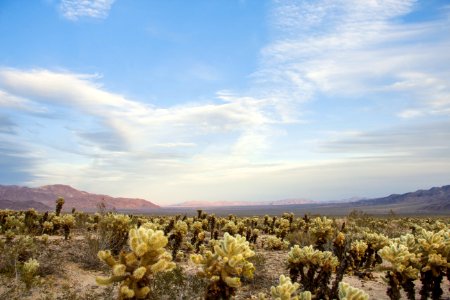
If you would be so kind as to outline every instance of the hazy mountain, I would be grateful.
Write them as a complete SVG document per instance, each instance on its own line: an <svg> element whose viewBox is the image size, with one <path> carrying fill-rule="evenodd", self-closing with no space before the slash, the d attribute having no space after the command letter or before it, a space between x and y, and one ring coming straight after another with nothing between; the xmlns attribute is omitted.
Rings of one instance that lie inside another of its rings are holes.
<svg viewBox="0 0 450 300"><path fill-rule="evenodd" d="M278 200L270 202L269 204L272 205L293 205L310 204L317 203L317 202L312 200L306 199L281 199L283 200Z"/></svg>
<svg viewBox="0 0 450 300"><path fill-rule="evenodd" d="M408 212L426 213L427 212L441 212L450 211L450 185L439 187L434 187L428 190L420 190L403 194L395 194L385 197L357 201L351 204L357 207L363 209L366 207L382 208Z"/></svg>
<svg viewBox="0 0 450 300"><path fill-rule="evenodd" d="M35 200L27 201L19 201L21 202L16 201L4 200L0 200L0 209L22 210L26 210L32 208L33 208L40 211L44 211L51 210L52 208L40 202L34 201Z"/></svg>
<svg viewBox="0 0 450 300"><path fill-rule="evenodd" d="M70 186L66 185L56 184L33 188L17 186L10 186L0 185L0 199L7 205L11 205L11 202L16 203L16 207L26 206L25 203L39 210L47 210L49 206L52 210L55 206L55 201L59 196L65 199L64 209L69 211L73 207L79 210L84 210L89 211L96 210L98 203L103 202L108 209L114 208L120 210L145 210L159 208L159 206L149 201L143 199L133 198L113 197L106 195L92 194L84 191L80 191Z"/></svg>
<svg viewBox="0 0 450 300"><path fill-rule="evenodd" d="M170 205L167 207L184 207L197 208L220 207L243 206L256 206L279 205L290 205L309 204L316 203L315 201L306 199L282 199L284 200L268 201L209 201L186 201L179 203Z"/></svg>
<svg viewBox="0 0 450 300"><path fill-rule="evenodd" d="M241 206L253 206L264 205L264 203L262 202L253 202L231 201L185 201L176 204L168 205L168 207L181 207L198 208L219 207Z"/></svg>

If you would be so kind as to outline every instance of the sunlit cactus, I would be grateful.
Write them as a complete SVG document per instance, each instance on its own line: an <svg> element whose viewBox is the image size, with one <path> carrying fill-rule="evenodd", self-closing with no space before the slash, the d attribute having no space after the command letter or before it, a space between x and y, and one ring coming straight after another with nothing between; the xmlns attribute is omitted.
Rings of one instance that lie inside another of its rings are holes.
<svg viewBox="0 0 450 300"><path fill-rule="evenodd" d="M260 230L256 228L250 231L250 235L249 242L256 244L258 236L259 236Z"/></svg>
<svg viewBox="0 0 450 300"><path fill-rule="evenodd" d="M61 212L63 206L65 202L64 198L63 197L59 197L56 201L56 206L55 213L56 211L56 216L59 216Z"/></svg>
<svg viewBox="0 0 450 300"><path fill-rule="evenodd" d="M52 232L54 228L54 224L53 223L49 221L45 221L42 225L43 231L43 233L50 233Z"/></svg>
<svg viewBox="0 0 450 300"><path fill-rule="evenodd" d="M333 243L336 247L343 247L345 244L346 238L344 233L343 232L339 232L335 239Z"/></svg>
<svg viewBox="0 0 450 300"><path fill-rule="evenodd" d="M22 267L21 276L20 280L21 279L25 284L27 289L30 289L34 282L35 282L36 276L37 275L40 264L39 263L36 259L31 258L25 262Z"/></svg>
<svg viewBox="0 0 450 300"><path fill-rule="evenodd" d="M423 298L427 298L431 292L432 299L439 299L443 293L441 286L441 283L444 276L449 274L450 264L450 230L447 228L436 232L428 231L424 229L420 230L420 234L417 240L418 247L417 248L420 253L421 273L421 277L422 287L420 293Z"/></svg>
<svg viewBox="0 0 450 300"><path fill-rule="evenodd" d="M350 247L349 252L351 259L351 266L354 270L358 270L362 265L365 254L368 248L368 246L366 242L360 240L356 240L351 243Z"/></svg>
<svg viewBox="0 0 450 300"><path fill-rule="evenodd" d="M40 226L38 218L38 213L35 209L31 208L25 212L24 219L24 224L26 228L28 233L36 233L39 226Z"/></svg>
<svg viewBox="0 0 450 300"><path fill-rule="evenodd" d="M98 223L98 234L103 236L107 246L107 249L110 249L114 255L118 254L126 243L128 239L128 234L130 229L131 219L128 215L109 213L100 217Z"/></svg>
<svg viewBox="0 0 450 300"><path fill-rule="evenodd" d="M6 216L5 221L5 229L8 230L18 233L22 232L25 227L24 221L24 217L22 216L8 215L10 216Z"/></svg>
<svg viewBox="0 0 450 300"><path fill-rule="evenodd" d="M284 239L289 231L290 231L290 228L291 224L288 219L284 218L282 218L278 220L277 221L275 224L276 228L274 230L274 234L275 232L276 236L282 239Z"/></svg>
<svg viewBox="0 0 450 300"><path fill-rule="evenodd" d="M335 238L333 242L334 249L334 253L338 258L340 260L344 259L344 257L346 253L346 237L344 233L343 232L339 232Z"/></svg>
<svg viewBox="0 0 450 300"><path fill-rule="evenodd" d="M119 299L144 299L150 292L150 284L153 277L156 273L173 269L176 265L172 261L172 256L163 248L167 245L168 240L164 235L163 231L155 231L141 227L138 229L131 229L129 232L129 244L131 251L130 253L121 252L117 261L113 256L110 251L99 251L98 257L112 268L112 275L109 277L97 277L96 280L98 285L108 285L116 282L120 282L119 293Z"/></svg>
<svg viewBox="0 0 450 300"><path fill-rule="evenodd" d="M364 259L364 267L369 268L374 267L378 262L378 264L382 262L382 258L378 255L378 251L389 244L389 238L382 234L366 232L364 236L364 240L368 246Z"/></svg>
<svg viewBox="0 0 450 300"><path fill-rule="evenodd" d="M368 294L363 291L363 290L353 287L346 283L342 282L339 285L339 299L342 300L368 300L369 298Z"/></svg>
<svg viewBox="0 0 450 300"><path fill-rule="evenodd" d="M279 279L279 285L275 287L273 285L271 288L271 295L274 300L297 300L300 298L299 297L295 295L298 290L300 286L300 284L296 283L292 283L290 278L283 275L281 275Z"/></svg>
<svg viewBox="0 0 450 300"><path fill-rule="evenodd" d="M191 259L195 264L199 265L203 268L198 274L209 279L210 282L205 299L229 299L234 295L237 288L241 286L240 277L253 278L254 265L246 260L255 254L250 248L245 238L238 235L234 237L225 232L223 239L219 241L219 244L213 247L213 252L207 250L202 254L197 254L191 255Z"/></svg>
<svg viewBox="0 0 450 300"><path fill-rule="evenodd" d="M179 260L179 256L177 254L179 251L181 247L183 241L183 237L187 234L188 230L188 226L186 222L179 220L178 220L173 227L172 232L169 237L169 241L171 245L172 249L172 256L178 260Z"/></svg>
<svg viewBox="0 0 450 300"><path fill-rule="evenodd" d="M418 260L415 254L409 252L408 248L404 245L395 243L392 243L377 252L385 262L389 262L387 269L386 280L389 285L387 292L387 295L392 299L396 299L400 298L399 285L407 292L408 299L415 299L414 280L418 278L419 271L416 267L418 266Z"/></svg>
<svg viewBox="0 0 450 300"><path fill-rule="evenodd" d="M335 270L339 263L337 257L328 251L322 251L316 250L311 246L301 248L297 245L295 245L288 254L288 267L290 271L290 277L295 282L300 275L300 282L305 290L309 290L319 298L325 298L330 295L331 291L328 285L330 281L332 272Z"/></svg>
<svg viewBox="0 0 450 300"><path fill-rule="evenodd" d="M64 231L64 236L66 241L68 239L70 234L70 230L75 224L75 218L71 215L67 214L62 217L61 220L62 227Z"/></svg>
<svg viewBox="0 0 450 300"><path fill-rule="evenodd" d="M273 236L268 236L265 240L264 244L264 248L271 250L281 250L288 249L289 245L289 242L283 240L283 239Z"/></svg>
<svg viewBox="0 0 450 300"><path fill-rule="evenodd" d="M333 236L334 230L333 226L333 222L332 220L325 217L319 218L321 217L316 217L318 218L313 219L310 229L311 234L315 241L316 248L319 250L323 250L323 246L327 241L327 240Z"/></svg>
<svg viewBox="0 0 450 300"><path fill-rule="evenodd" d="M238 228L234 222L233 221L229 221L222 227L222 231L231 234L229 235L233 235L237 234L238 230Z"/></svg>

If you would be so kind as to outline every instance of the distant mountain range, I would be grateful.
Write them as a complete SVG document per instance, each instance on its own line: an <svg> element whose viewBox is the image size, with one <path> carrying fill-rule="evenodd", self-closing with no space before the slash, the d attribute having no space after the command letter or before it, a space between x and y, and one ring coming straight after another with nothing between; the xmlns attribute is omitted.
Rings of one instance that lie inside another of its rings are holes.
<svg viewBox="0 0 450 300"><path fill-rule="evenodd" d="M403 211L430 212L441 212L450 211L450 185L440 187L436 187L426 190L420 190L403 194L393 194L386 197L370 199L360 200L353 203L353 206L363 209L366 207L378 207L388 209Z"/></svg>
<svg viewBox="0 0 450 300"><path fill-rule="evenodd" d="M112 197L107 195L92 194L84 191L80 191L68 185L56 184L33 188L10 185L0 185L0 209L6 209L4 208L19 210L27 209L31 207L42 211L54 209L57 197L63 197L65 201L63 208L65 210L71 210L74 206L77 210L90 211L96 211L98 203L104 203L107 209L128 210L146 210L159 208L159 206L149 201L143 199L133 198Z"/></svg>
<svg viewBox="0 0 450 300"><path fill-rule="evenodd" d="M268 201L249 202L237 201L186 201L179 203L170 205L167 207L181 207L197 208L220 207L244 206L281 205L293 205L310 204L317 203L316 201L305 199L282 199L284 200Z"/></svg>
<svg viewBox="0 0 450 300"><path fill-rule="evenodd" d="M440 187L434 187L428 190L420 190L413 192L402 194L394 194L386 197L369 199L356 197L342 200L322 202L304 199L287 199L275 201L259 202L221 202L195 201L185 202L170 206L171 209L176 209L179 214L184 209L205 208L211 211L228 210L245 214L256 212L265 214L285 211L306 212L317 214L345 215L354 209L375 214L386 214L391 211L401 214L450 214L450 185Z"/></svg>
<svg viewBox="0 0 450 300"><path fill-rule="evenodd" d="M120 211L156 212L165 214L174 212L182 214L199 208L208 210L219 214L227 210L234 213L238 212L247 214L264 213L271 213L287 211L294 211L300 213L310 212L316 214L345 215L354 209L375 214L385 214L391 211L401 214L450 214L450 185L402 194L393 194L386 197L370 199L358 198L352 198L338 201L322 202L305 199L286 199L274 201L256 202L218 201L188 201L162 208L148 200L132 198L117 198L106 195L99 195L77 190L69 186L58 184L34 188L0 185L0 209L8 209L23 210L31 207L42 211L54 209L56 198L61 197L65 198L64 210L70 210L74 206L77 210L90 211L96 211L98 203L103 202L109 210L114 208Z"/></svg>

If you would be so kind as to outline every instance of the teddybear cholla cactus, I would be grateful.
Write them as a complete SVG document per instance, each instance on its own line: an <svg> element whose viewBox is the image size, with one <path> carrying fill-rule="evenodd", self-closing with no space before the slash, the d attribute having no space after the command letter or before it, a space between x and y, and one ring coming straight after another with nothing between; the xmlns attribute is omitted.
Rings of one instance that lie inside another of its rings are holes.
<svg viewBox="0 0 450 300"><path fill-rule="evenodd" d="M295 282L300 274L300 282L305 290L308 290L317 295L317 299L327 298L331 292L328 284L331 278L331 274L335 270L339 263L337 257L328 251L313 250L313 246L309 246L301 248L297 245L295 245L288 254L288 267L290 271L290 277Z"/></svg>
<svg viewBox="0 0 450 300"><path fill-rule="evenodd" d="M110 251L99 251L98 257L106 263L112 268L112 276L107 278L103 277L97 277L96 280L99 285L108 285L117 282L121 282L119 290L119 299L142 299L146 297L150 291L150 284L152 276L157 273L163 271L169 271L175 267L175 263L172 262L172 256L163 248L167 245L168 240L162 231L156 231L142 227L138 229L131 229L129 232L129 245L131 249L130 253L121 252L118 260L114 259Z"/></svg>
<svg viewBox="0 0 450 300"><path fill-rule="evenodd" d="M419 269L417 269L418 261L414 253L410 253L405 245L395 243L391 243L391 245L385 247L378 252L382 259L389 262L390 264L387 269L386 279L389 285L387 293L390 299L400 299L399 284L406 291L409 299L415 299L414 280L418 278Z"/></svg>
<svg viewBox="0 0 450 300"><path fill-rule="evenodd" d="M298 290L300 286L298 283L292 283L290 278L283 275L281 275L279 279L279 285L275 287L273 285L271 288L271 299L278 300L311 300L311 292L307 291L299 293L296 295ZM258 296L258 300L268 300L267 295L261 292Z"/></svg>
<svg viewBox="0 0 450 300"><path fill-rule="evenodd" d="M441 283L444 276L447 272L447 277L450 271L450 229L443 229L437 232L428 231L423 228L420 232L416 247L416 251L420 252L421 276L422 287L420 293L423 299L427 298L430 292L433 299L440 299L443 292L441 287Z"/></svg>
<svg viewBox="0 0 450 300"><path fill-rule="evenodd" d="M249 248L249 244L244 237L238 235L234 237L225 232L223 239L219 241L218 245L213 246L214 252L206 251L201 255L191 255L191 259L194 263L202 266L202 270L197 274L206 277L211 281L207 291L206 299L230 299L234 294L237 288L241 285L240 276L248 278L253 278L254 265L246 260L256 254Z"/></svg>
<svg viewBox="0 0 450 300"><path fill-rule="evenodd" d="M342 300L368 300L369 298L368 294L367 294L363 291L357 288L355 288L346 283L342 282L339 285L339 299Z"/></svg>
<svg viewBox="0 0 450 300"><path fill-rule="evenodd" d="M30 289L32 285L35 281L38 270L40 265L38 261L35 259L31 258L23 264L21 275L21 279L25 284L27 289Z"/></svg>
<svg viewBox="0 0 450 300"><path fill-rule="evenodd" d="M313 237L315 241L316 249L324 251L324 245L327 241L330 237L331 238L334 232L333 223L333 221L325 217L319 218L321 217L318 217L313 220L310 230L311 234Z"/></svg>

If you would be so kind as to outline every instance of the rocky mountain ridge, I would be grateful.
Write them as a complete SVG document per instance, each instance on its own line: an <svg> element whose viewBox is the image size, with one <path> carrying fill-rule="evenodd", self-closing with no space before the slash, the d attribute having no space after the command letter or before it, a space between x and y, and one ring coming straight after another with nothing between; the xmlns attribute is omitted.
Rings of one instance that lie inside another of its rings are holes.
<svg viewBox="0 0 450 300"><path fill-rule="evenodd" d="M59 197L63 197L65 200L64 209L69 210L75 207L77 210L90 211L96 210L99 203L104 203L107 209L130 210L146 210L159 208L159 206L149 201L143 199L135 198L114 197L107 195L94 194L84 191L80 191L68 185L57 184L53 185L48 185L35 188L17 186L15 185L0 185L0 208L23 209L25 201L30 206L43 211L47 207L54 208L55 204L55 200Z"/></svg>

